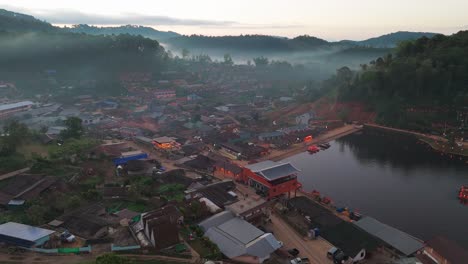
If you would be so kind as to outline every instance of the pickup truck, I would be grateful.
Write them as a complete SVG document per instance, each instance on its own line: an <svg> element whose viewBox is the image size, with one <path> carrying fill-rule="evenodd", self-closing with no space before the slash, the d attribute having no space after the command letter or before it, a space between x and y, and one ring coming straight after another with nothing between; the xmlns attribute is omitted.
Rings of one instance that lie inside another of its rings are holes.
<svg viewBox="0 0 468 264"><path fill-rule="evenodd" d="M307 258L295 258L291 260L290 259L290 264L309 264L309 259Z"/></svg>

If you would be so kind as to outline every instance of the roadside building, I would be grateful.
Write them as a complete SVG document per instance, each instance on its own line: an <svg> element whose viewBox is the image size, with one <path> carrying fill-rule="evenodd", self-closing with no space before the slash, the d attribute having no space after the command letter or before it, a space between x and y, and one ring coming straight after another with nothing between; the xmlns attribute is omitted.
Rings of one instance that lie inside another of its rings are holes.
<svg viewBox="0 0 468 264"><path fill-rule="evenodd" d="M56 231L36 227L18 223L12 222L8 222L0 225L0 242L22 247L35 247L40 246L49 241L50 237Z"/></svg>
<svg viewBox="0 0 468 264"><path fill-rule="evenodd" d="M302 186L297 179L297 174L299 170L289 163L284 163L267 160L262 162L249 165L246 166L243 172L242 181L252 187L261 195L269 199L286 194L291 198L291 192L295 192Z"/></svg>
<svg viewBox="0 0 468 264"><path fill-rule="evenodd" d="M354 223L355 225L378 239L382 241L390 248L396 250L396 255L411 256L425 246L421 241L410 235L397 229L387 225L371 217L365 217Z"/></svg>
<svg viewBox="0 0 468 264"><path fill-rule="evenodd" d="M7 104L4 104L0 105L0 118L4 118L16 113L26 111L30 109L33 105L33 102L29 101L24 101L20 102Z"/></svg>
<svg viewBox="0 0 468 264"><path fill-rule="evenodd" d="M270 258L270 255L275 251L281 247L280 242L270 233L265 233L248 222L237 217L231 211L224 211L209 218L201 222L199 225L205 232L205 236L218 246L221 252L230 259L241 262L254 263L261 263Z"/></svg>
<svg viewBox="0 0 468 264"><path fill-rule="evenodd" d="M262 141L273 141L281 139L286 135L282 132L280 131L274 131L272 132L268 132L262 133L258 135L258 139Z"/></svg>
<svg viewBox="0 0 468 264"><path fill-rule="evenodd" d="M444 237L438 236L426 242L425 245L424 251L416 256L418 260L424 264L463 264L468 262L468 250L462 247L455 242L450 240Z"/></svg>
<svg viewBox="0 0 468 264"><path fill-rule="evenodd" d="M170 151L179 149L180 148L180 144L177 142L175 138L171 137L164 136L162 137L154 138L153 141L153 145L155 149L162 150Z"/></svg>
<svg viewBox="0 0 468 264"><path fill-rule="evenodd" d="M214 173L223 177L228 177L233 179L237 181L241 181L242 180L242 176L243 168L231 162L222 160L217 160L214 166Z"/></svg>

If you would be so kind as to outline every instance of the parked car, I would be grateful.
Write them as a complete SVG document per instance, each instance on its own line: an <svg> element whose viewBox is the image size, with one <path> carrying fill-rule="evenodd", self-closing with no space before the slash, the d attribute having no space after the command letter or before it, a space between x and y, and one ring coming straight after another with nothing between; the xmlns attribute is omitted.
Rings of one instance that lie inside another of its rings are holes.
<svg viewBox="0 0 468 264"><path fill-rule="evenodd" d="M307 258L295 258L291 260L290 259L290 264L307 264L309 263L309 259Z"/></svg>
<svg viewBox="0 0 468 264"><path fill-rule="evenodd" d="M61 233L60 237L62 241L62 242L66 242L71 243L75 241L76 239L76 237L68 231L63 231L65 232Z"/></svg>
<svg viewBox="0 0 468 264"><path fill-rule="evenodd" d="M332 259L335 264L342 264L349 263L350 259L350 257L345 254L341 249L334 247L332 247L327 253L327 258Z"/></svg>
<svg viewBox="0 0 468 264"><path fill-rule="evenodd" d="M288 252L289 254L295 257L300 253L298 249L294 248L293 249L289 249Z"/></svg>

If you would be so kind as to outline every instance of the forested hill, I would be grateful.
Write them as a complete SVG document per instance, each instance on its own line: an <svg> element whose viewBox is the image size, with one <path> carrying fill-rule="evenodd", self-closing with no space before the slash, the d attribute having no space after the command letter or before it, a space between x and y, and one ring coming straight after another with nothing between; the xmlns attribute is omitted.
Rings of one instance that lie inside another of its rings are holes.
<svg viewBox="0 0 468 264"><path fill-rule="evenodd" d="M226 36L216 36L216 37L197 35L192 35L190 36L183 36L172 38L167 40L166 43L177 49L222 49L244 51L257 51L259 50L272 52L275 51L301 51L327 47L331 44L325 40L310 36L301 36L291 39L280 37L261 35Z"/></svg>
<svg viewBox="0 0 468 264"><path fill-rule="evenodd" d="M37 19L32 16L27 15L13 12L4 9L0 9L0 30L3 31L19 32L20 31L24 32L25 31L53 31L57 30L57 28L46 22Z"/></svg>
<svg viewBox="0 0 468 264"><path fill-rule="evenodd" d="M31 16L0 9L0 70L12 72L37 71L52 69L59 71L83 71L88 68L90 72L97 70L104 72L122 71L131 68L144 68L158 70L167 58L167 54L157 41L142 37L125 34L114 36L97 36L85 34L71 33L65 30L55 27L48 23L39 20Z"/></svg>
<svg viewBox="0 0 468 264"><path fill-rule="evenodd" d="M375 107L382 122L388 124L401 126L408 123L409 114L405 110L414 107L426 109L459 109L468 106L468 31L462 31L451 36L437 35L431 38L424 37L413 41L408 41L400 44L393 55L389 55L383 58L379 58L367 65L362 65L362 70L354 73L347 68L340 69L335 77L328 81L331 86L338 87L338 95L341 100L361 101Z"/></svg>
<svg viewBox="0 0 468 264"><path fill-rule="evenodd" d="M85 24L78 25L74 25L73 27L63 29L70 32L79 33L84 33L94 35L117 35L121 34L140 35L149 38L157 40L164 40L166 39L180 36L178 33L170 31L160 31L155 29L151 27L140 26L136 25L127 25L115 27L100 27L92 26Z"/></svg>
<svg viewBox="0 0 468 264"><path fill-rule="evenodd" d="M347 41L349 40L341 41L340 43L352 45L379 48L393 48L397 46L401 42L410 40L414 40L418 39L422 37L426 37L430 38L436 35L436 33L424 32L416 32L400 31L376 37L361 41Z"/></svg>

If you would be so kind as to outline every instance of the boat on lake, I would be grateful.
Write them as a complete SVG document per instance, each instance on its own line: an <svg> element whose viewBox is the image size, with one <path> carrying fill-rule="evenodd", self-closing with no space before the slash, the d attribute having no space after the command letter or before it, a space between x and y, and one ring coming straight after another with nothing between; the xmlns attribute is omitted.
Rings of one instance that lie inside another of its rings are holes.
<svg viewBox="0 0 468 264"><path fill-rule="evenodd" d="M310 154L314 154L320 151L319 147L316 146L316 145L312 145L308 147L307 150Z"/></svg>

